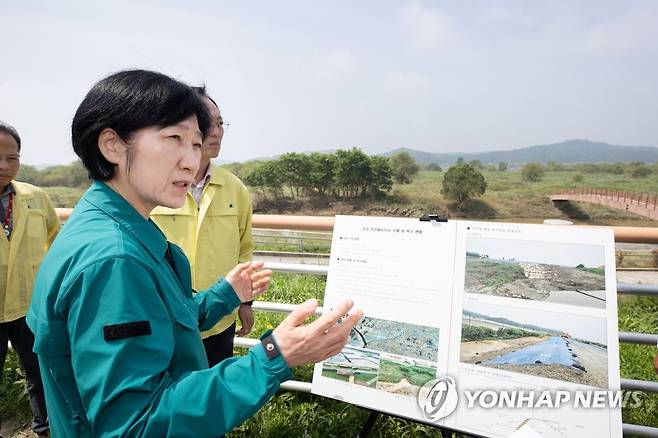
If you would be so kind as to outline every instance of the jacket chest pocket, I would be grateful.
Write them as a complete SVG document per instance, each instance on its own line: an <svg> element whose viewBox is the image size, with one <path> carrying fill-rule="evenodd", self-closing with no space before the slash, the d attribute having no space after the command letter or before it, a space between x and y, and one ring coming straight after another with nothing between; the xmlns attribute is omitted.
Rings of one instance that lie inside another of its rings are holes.
<svg viewBox="0 0 658 438"><path fill-rule="evenodd" d="M241 232L239 224L237 208L215 208L208 209L203 225L204 233L208 233L214 244L224 249L238 249L240 244L240 238Z"/></svg>
<svg viewBox="0 0 658 438"><path fill-rule="evenodd" d="M48 242L45 215L39 210L30 209L27 213L26 218L26 228L25 232L26 248L28 257L28 261L35 268L40 264L46 252Z"/></svg>
<svg viewBox="0 0 658 438"><path fill-rule="evenodd" d="M198 327L198 323L193 314L195 304L191 298L189 299L183 297L182 301L187 303L183 307L173 312L173 331L175 347L170 368L170 372L173 377L177 377L183 371L189 370L190 366L195 369L199 369L207 367L207 361L203 345Z"/></svg>
<svg viewBox="0 0 658 438"><path fill-rule="evenodd" d="M46 224L45 217L42 211L34 209L30 209L27 213L26 218L26 235L31 238L42 239L45 245L47 237Z"/></svg>

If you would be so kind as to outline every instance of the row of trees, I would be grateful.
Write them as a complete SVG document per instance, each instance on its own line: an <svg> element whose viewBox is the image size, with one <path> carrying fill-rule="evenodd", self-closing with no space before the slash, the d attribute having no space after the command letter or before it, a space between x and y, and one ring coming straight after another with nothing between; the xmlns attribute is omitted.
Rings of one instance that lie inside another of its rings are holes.
<svg viewBox="0 0 658 438"><path fill-rule="evenodd" d="M309 154L287 153L274 160L258 162L242 177L245 184L270 194L277 198L288 196L295 198L306 196L323 196L330 195L341 198L353 198L361 196L380 195L391 190L393 183L393 167L390 159L382 156L369 156L356 148L349 150L339 150L334 153L313 153Z"/></svg>
<svg viewBox="0 0 658 438"><path fill-rule="evenodd" d="M40 170L33 166L22 164L17 175L18 180L30 183L38 186L47 187L63 186L64 187L85 187L89 185L88 173L79 159L68 165L60 165L50 166L44 169Z"/></svg>
<svg viewBox="0 0 658 438"><path fill-rule="evenodd" d="M658 171L658 166L655 165L649 166L641 162L634 162L636 163L624 164L619 163L613 164L581 164L575 165L570 168L571 171L578 171L584 173L610 173L618 175L628 173L634 178L643 178L651 175L654 171ZM537 182L542 180L546 171L561 171L556 169L556 166L549 163L545 166L538 163L527 163L521 170L521 176L523 181L530 182ZM583 180L582 174L578 174L573 177L574 182L578 182ZM563 172L565 170L559 165Z"/></svg>

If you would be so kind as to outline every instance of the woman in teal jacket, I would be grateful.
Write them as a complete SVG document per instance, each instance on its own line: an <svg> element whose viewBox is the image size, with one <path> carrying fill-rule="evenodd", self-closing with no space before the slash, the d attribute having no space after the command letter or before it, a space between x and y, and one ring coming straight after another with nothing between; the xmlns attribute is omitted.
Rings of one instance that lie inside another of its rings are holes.
<svg viewBox="0 0 658 438"><path fill-rule="evenodd" d="M96 84L81 103L72 122L72 144L94 181L68 220L40 267L27 320L35 336L35 348L42 372L52 434L56 437L95 436L201 437L222 435L256 412L291 374L290 367L318 361L337 353L345 343L350 330L362 315L360 310L341 320L352 304L347 301L308 325L302 324L318 306L314 300L303 304L243 357L228 359L209 369L198 330L208 329L242 302L251 300L268 288L271 272L260 269L263 264L247 263L239 265L207 290L192 294L189 263L179 247L167 242L161 231L148 218L154 206L180 207L199 165L200 147L210 121L203 103L190 87L159 73L136 70L114 74Z"/></svg>

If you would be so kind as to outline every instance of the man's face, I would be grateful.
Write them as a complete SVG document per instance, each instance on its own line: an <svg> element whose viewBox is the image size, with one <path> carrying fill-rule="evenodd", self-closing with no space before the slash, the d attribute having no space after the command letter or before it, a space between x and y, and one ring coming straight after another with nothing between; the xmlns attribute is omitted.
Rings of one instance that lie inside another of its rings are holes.
<svg viewBox="0 0 658 438"><path fill-rule="evenodd" d="M212 102L208 97L203 97L203 100L211 116L211 126L202 147L202 160L209 160L217 157L219 154L224 133L224 129L220 122L223 122L220 110Z"/></svg>
<svg viewBox="0 0 658 438"><path fill-rule="evenodd" d="M20 158L18 150L18 145L15 139L9 134L4 132L0 132L0 189L4 189L17 175L20 165Z"/></svg>

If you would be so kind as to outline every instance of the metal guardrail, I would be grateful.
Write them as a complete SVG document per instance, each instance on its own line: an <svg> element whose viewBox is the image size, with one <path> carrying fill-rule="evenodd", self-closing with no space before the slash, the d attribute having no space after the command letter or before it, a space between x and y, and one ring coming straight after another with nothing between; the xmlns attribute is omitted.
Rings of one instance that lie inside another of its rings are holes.
<svg viewBox="0 0 658 438"><path fill-rule="evenodd" d="M265 268L278 272L322 275L328 275L328 266L269 262L265 264ZM658 382L620 378L621 389L625 390L658 393ZM619 332L619 342L649 345L658 345L658 335L641 333ZM628 294L658 296L658 286L618 283L617 288L619 294ZM633 424L623 423L623 435L646 437L658 437L658 428ZM253 305L253 310L287 313L291 313L297 305L260 301L255 301ZM292 381L283 382L280 389L310 393L312 386L310 382ZM254 339L237 337L234 344L239 347L250 347L259 342ZM316 315L320 315L322 311L321 307L316 310Z"/></svg>
<svg viewBox="0 0 658 438"><path fill-rule="evenodd" d="M254 214L252 218L252 227L264 229L281 230L320 231L332 231L334 224L334 216L305 216L283 215L272 215ZM616 242L633 243L658 243L658 227L654 228L650 227L625 227L615 226L605 228L613 228ZM57 213L61 221L65 221L71 213L72 208L56 208Z"/></svg>

